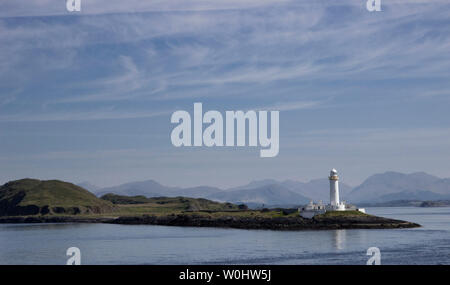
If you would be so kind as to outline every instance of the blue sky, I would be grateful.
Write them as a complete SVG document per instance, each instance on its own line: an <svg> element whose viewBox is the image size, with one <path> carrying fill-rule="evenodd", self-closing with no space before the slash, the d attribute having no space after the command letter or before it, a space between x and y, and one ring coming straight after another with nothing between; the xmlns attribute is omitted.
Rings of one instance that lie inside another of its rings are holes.
<svg viewBox="0 0 450 285"><path fill-rule="evenodd" d="M101 187L137 180L154 179L168 185L187 186L197 185L234 186L256 179L266 178L304 180L325 177L333 166L340 171L344 182L355 185L371 174L392 170L404 172L425 171L441 177L450 177L450 5L447 1L382 1L382 12L368 13L365 0L328 1L202 0L142 1L82 1L82 13L67 13L64 1L44 0L37 1L8 0L0 2L0 182L26 177L67 180L74 182L88 181ZM259 148L174 148L170 140L170 115L179 108L192 112L194 102L203 102L203 110L240 110L255 109L280 110L280 154L274 158L259 158Z"/></svg>

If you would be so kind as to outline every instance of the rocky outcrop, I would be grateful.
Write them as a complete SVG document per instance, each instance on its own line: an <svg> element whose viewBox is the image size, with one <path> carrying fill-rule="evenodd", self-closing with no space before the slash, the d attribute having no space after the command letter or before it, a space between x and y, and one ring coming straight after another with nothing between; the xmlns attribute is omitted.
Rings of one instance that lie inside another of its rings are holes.
<svg viewBox="0 0 450 285"><path fill-rule="evenodd" d="M318 219L304 219L300 217L278 217L274 218L252 217L237 217L233 216L213 217L181 214L179 215L157 216L150 216L146 215L138 217L120 217L108 222L119 224L145 224L175 226L208 227L241 228L239 229L260 229L283 230L301 230L324 229L355 229L359 228L370 229L399 228L404 228L421 227L417 224L403 221L371 216L353 217L342 217Z"/></svg>
<svg viewBox="0 0 450 285"><path fill-rule="evenodd" d="M102 213L103 210L99 207L94 206L90 206L58 207L51 207L47 205L40 207L36 205L30 205L22 206L15 204L0 204L0 216L26 216L37 215L60 214L70 215L87 214L97 214Z"/></svg>
<svg viewBox="0 0 450 285"><path fill-rule="evenodd" d="M161 216L152 215L111 217L81 216L71 215L66 216L58 215L54 216L50 215L8 217L0 217L0 223L97 223L130 224L139 225L143 224L152 225L177 226L202 227L218 227L227 228L250 229L285 230L318 230L341 229L383 229L406 228L421 227L418 224L404 221L384 218L370 215L348 216L334 216L318 215L311 219L305 219L299 216L289 216L271 217L253 216L255 217L227 214L220 216L213 216L194 213L184 213L180 214L173 214Z"/></svg>

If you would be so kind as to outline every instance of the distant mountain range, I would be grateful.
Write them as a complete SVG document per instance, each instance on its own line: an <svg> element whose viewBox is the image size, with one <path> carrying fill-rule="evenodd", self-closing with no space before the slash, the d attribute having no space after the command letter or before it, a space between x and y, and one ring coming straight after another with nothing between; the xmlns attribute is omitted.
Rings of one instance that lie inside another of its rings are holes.
<svg viewBox="0 0 450 285"><path fill-rule="evenodd" d="M256 191L252 191L271 185L272 193L277 188L284 192L288 191L294 194L298 195L298 201L306 201L307 204L310 200L317 201L322 200L325 204L329 199L329 181L326 177L321 179L315 179L308 182L303 182L291 180L286 180L281 182L273 179L269 179L253 181L246 185L241 186L230 189L226 191L231 191L234 193L239 193L235 191L238 191L252 192L254 195ZM341 197L345 200L347 196L351 191L353 187L341 182L339 185ZM285 200L284 203L290 201L291 205L295 203L302 204L294 199L289 200ZM280 200L276 203L282 202ZM273 204L269 202L268 204Z"/></svg>
<svg viewBox="0 0 450 285"><path fill-rule="evenodd" d="M93 192L98 196L110 193L127 196L133 196L142 195L148 197L153 197L162 196L171 197L182 196L196 198L205 198L210 195L224 191L218 188L206 186L200 186L187 188L173 187L165 186L153 180L145 180L147 181L133 182L124 184L117 186L99 189Z"/></svg>
<svg viewBox="0 0 450 285"><path fill-rule="evenodd" d="M208 199L224 202L239 203L244 203L250 206L257 205L269 205L276 206L289 205L291 206L309 203L310 199L300 194L294 192L281 184L275 184L262 185L255 188L224 191L218 192L208 196Z"/></svg>
<svg viewBox="0 0 450 285"><path fill-rule="evenodd" d="M128 183L113 187L98 189L93 185L84 183L80 185L93 192L98 196L110 193L129 196L142 195L148 197L164 196L171 197L181 196L197 198L205 198L221 202L242 203L255 207L260 206L289 206L305 204L312 200L317 201L321 200L327 204L329 200L329 182L327 178L323 178L304 182L290 180L280 181L269 179L253 181L245 185L224 190L216 187L202 186L186 188L165 186L153 180ZM360 185L354 188L344 183L340 182L339 186L341 199L353 203L382 203L390 201L405 200L425 201L450 199L450 178L443 179L421 172L406 174L391 171L370 176Z"/></svg>
<svg viewBox="0 0 450 285"><path fill-rule="evenodd" d="M421 172L406 174L395 172L384 172L386 173L372 175L361 184L353 189L349 196L349 201L360 202L372 202L370 203L384 202L396 200L443 200L450 197L450 178L443 179Z"/></svg>
<svg viewBox="0 0 450 285"><path fill-rule="evenodd" d="M290 181L280 182L270 179L261 181L255 181L241 187L233 188L224 190L219 188L207 186L202 186L186 188L165 186L153 180L127 183L117 186L99 189L93 191L98 197L110 193L127 196L131 196L142 195L148 197L154 197L161 196L172 197L181 196L197 198L204 198L222 202L243 203L254 206L271 205L297 205L304 204L318 197L324 201L328 199L328 191L329 187L327 179L313 180L309 188L309 183ZM343 183L344 192L351 188ZM308 196L304 195L306 192Z"/></svg>

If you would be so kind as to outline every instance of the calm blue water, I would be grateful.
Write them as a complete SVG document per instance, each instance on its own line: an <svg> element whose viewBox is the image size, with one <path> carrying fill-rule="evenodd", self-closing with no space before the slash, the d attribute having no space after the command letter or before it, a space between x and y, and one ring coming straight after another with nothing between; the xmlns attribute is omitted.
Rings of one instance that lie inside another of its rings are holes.
<svg viewBox="0 0 450 285"><path fill-rule="evenodd" d="M366 251L368 247L377 246L381 251L381 264L450 264L450 208L419 208L399 207L397 208L369 208L367 213L416 222L424 226L417 229L377 230L342 230L286 232L262 230L250 230L174 227L142 225L76 224L0 224L0 264L65 264L68 257L65 255L67 248L75 246L81 249L81 264L365 264L368 258Z"/></svg>

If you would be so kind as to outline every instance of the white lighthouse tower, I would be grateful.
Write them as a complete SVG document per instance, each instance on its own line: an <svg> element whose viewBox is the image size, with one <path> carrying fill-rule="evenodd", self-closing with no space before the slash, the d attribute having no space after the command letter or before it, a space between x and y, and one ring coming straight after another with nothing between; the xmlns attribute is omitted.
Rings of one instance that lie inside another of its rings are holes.
<svg viewBox="0 0 450 285"><path fill-rule="evenodd" d="M338 211L342 211L345 210L345 204L340 202L339 193L339 177L338 177L336 169L333 168L330 172L329 180L330 182L330 204L331 208Z"/></svg>
<svg viewBox="0 0 450 285"><path fill-rule="evenodd" d="M339 190L339 178L336 169L333 168L330 172L330 176L328 177L330 182L330 204L323 205L321 201L319 203L315 203L312 201L307 205L303 207L298 209L300 216L304 218L311 218L317 215L326 213L328 211L357 211L365 213L365 208L358 208L353 205L346 205L345 201L340 201Z"/></svg>

